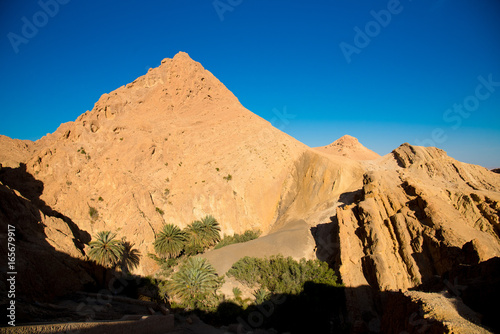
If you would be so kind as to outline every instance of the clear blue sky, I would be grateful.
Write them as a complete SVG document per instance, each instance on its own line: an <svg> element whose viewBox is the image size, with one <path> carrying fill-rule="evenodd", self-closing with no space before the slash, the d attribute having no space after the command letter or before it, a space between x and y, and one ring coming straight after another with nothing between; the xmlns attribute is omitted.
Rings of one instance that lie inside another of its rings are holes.
<svg viewBox="0 0 500 334"><path fill-rule="evenodd" d="M32 1L0 0L0 133L15 138L35 140L57 128L60 123L74 120L82 113L90 109L102 94L113 90L146 73L148 68L158 66L163 58L171 58L179 51L184 51L219 78L240 100L243 105L309 146L324 146L346 133L355 136L366 146L384 155L404 142L438 146L459 160L489 167L500 167L500 2L496 0L417 0L386 1L318 0L299 1L287 0L222 0L94 1L59 0L57 9L53 0ZM284 119L276 116L276 110L292 115Z"/></svg>

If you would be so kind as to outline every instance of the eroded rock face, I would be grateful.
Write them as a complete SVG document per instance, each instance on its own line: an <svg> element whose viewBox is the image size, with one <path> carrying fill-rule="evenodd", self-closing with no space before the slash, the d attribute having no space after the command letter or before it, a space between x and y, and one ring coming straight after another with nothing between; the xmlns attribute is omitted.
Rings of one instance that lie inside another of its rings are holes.
<svg viewBox="0 0 500 334"><path fill-rule="evenodd" d="M448 157L443 151L433 148L413 147L405 143L385 158L384 167L365 172L361 200L337 209L340 246L340 274L346 286L371 286L375 291L405 290L419 286L447 273L457 265L464 263L478 263L500 255L498 220L500 215L500 180L497 175L481 167L458 162ZM351 295L351 302L355 305L360 296ZM370 312L369 306L364 311Z"/></svg>

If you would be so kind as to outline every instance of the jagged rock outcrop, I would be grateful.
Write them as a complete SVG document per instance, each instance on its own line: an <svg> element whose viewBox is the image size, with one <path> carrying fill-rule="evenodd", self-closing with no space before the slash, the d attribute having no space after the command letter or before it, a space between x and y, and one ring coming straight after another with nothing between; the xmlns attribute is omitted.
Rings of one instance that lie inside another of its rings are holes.
<svg viewBox="0 0 500 334"><path fill-rule="evenodd" d="M25 162L30 156L33 146L33 142L26 140L22 140L12 139L6 136L0 135L0 163L5 167L14 167L18 166L20 162Z"/></svg>
<svg viewBox="0 0 500 334"><path fill-rule="evenodd" d="M416 147L404 144L385 157L380 167L365 173L360 199L337 209L339 232L340 273L343 281L347 286L366 286L376 291L405 290L416 287L448 272L460 263L481 262L500 255L500 238L498 220L500 216L500 176L480 167L458 162L448 157L444 151L434 148ZM348 295L348 303L359 312L374 312L374 305L359 305L360 295Z"/></svg>

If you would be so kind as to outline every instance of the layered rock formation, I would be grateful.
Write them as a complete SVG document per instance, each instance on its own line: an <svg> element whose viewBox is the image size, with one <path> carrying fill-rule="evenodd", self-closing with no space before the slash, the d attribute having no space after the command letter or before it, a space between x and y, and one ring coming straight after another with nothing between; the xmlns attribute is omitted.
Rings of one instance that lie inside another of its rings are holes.
<svg viewBox="0 0 500 334"><path fill-rule="evenodd" d="M347 296L349 306L358 313L354 318L361 318L361 313L371 313L375 317L377 306L365 300L374 300L373 291L405 290L421 286L450 271L458 265L465 264L472 265L500 255L499 223L500 211L500 177L482 167L461 163L447 156L444 151L434 148L415 147L404 143L384 158L377 167L364 174L363 186L359 193L359 199L350 204L337 208L339 243L339 270L344 284L351 287L362 287Z"/></svg>

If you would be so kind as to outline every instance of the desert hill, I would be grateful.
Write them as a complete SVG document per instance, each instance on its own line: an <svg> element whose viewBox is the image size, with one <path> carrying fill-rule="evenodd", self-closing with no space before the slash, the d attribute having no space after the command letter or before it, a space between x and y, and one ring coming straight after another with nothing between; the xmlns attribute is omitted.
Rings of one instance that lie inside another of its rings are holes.
<svg viewBox="0 0 500 334"><path fill-rule="evenodd" d="M332 143L326 146L320 147L315 148L315 150L329 154L347 157L351 159L358 160L374 160L380 157L380 155L365 147L359 142L357 138L348 135L344 135Z"/></svg>
<svg viewBox="0 0 500 334"><path fill-rule="evenodd" d="M238 100L217 78L182 51L133 82L102 96L91 110L35 142L14 140L0 135L0 220L2 224L17 223L26 247L26 274L42 273L55 287L50 294L66 294L72 287L55 283L59 277L72 277L77 290L93 279L85 275L89 238L101 230L111 230L133 243L142 255L136 275L154 275L159 266L146 255L153 252L154 237L166 222L182 227L210 213L220 222L223 234L241 233L250 229L260 229L264 235L256 240L207 252L205 256L222 275L237 258L247 255L267 256L279 253L296 258L318 258L327 262L336 270L345 286L349 321L358 332L389 328L383 312L393 291L402 291L398 296L411 310L442 300L423 288L431 285L447 288L441 277L463 272L463 267L495 266L500 253L500 175L478 166L458 162L439 149L404 144L383 157L366 148L355 137L345 136L325 147L309 148L243 107ZM46 259L59 267L53 272L43 271L48 262L34 260L36 251L55 254ZM469 321L454 323L451 329L467 333ZM24 289L29 296L42 287L29 281ZM476 305L474 310L490 318L471 296L466 305ZM470 283L477 278L472 270L466 276ZM447 327L445 315L438 323ZM483 274L484 285L492 284Z"/></svg>
<svg viewBox="0 0 500 334"><path fill-rule="evenodd" d="M359 186L363 169L356 163L347 159L334 161L316 154L303 144L275 128L268 122L244 108L230 91L208 71L182 51L172 59L163 60L161 65L129 84L101 97L92 110L81 115L76 121L63 124L55 132L44 137L29 146L30 152L23 161L27 172L44 184L40 198L46 205L70 218L73 223L91 235L105 229L112 229L136 245L143 254L153 253L152 242L164 223L173 223L182 227L208 214L216 216L225 234L240 233L249 229L260 229L265 233L282 225L291 217L299 216L301 220L318 206L330 201L332 193L339 194ZM147 275L154 271L154 263L145 257L138 272ZM90 208L95 209L92 217L89 212ZM17 141L6 146L20 145ZM348 174L340 172L352 169Z"/></svg>

